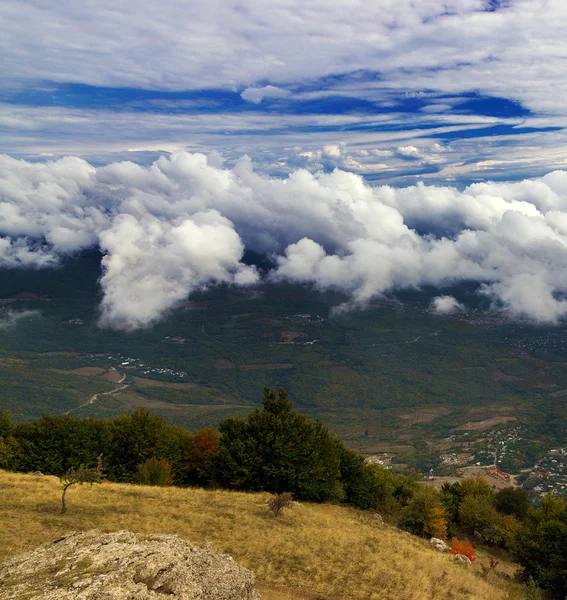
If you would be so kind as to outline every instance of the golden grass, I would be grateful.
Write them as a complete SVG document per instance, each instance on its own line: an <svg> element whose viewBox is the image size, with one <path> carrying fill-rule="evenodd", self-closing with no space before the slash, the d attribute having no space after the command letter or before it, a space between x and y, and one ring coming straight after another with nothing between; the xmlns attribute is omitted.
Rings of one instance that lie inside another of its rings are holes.
<svg viewBox="0 0 567 600"><path fill-rule="evenodd" d="M449 556L435 552L423 541L391 527L376 525L360 511L332 505L299 504L276 519L266 508L267 495L196 489L146 487L120 484L85 485L71 487L68 494L69 511L64 515L59 513L60 485L57 478L17 474L0 471L0 561L43 544L70 530L100 529L107 532L122 529L143 533L174 533L200 546L209 541L214 549L231 554L239 563L253 570L259 580L258 588L266 600L312 600L326 598L340 598L372 600L497 600L520 597L514 585L491 574L487 581L479 577L478 561L470 570L453 563Z"/></svg>

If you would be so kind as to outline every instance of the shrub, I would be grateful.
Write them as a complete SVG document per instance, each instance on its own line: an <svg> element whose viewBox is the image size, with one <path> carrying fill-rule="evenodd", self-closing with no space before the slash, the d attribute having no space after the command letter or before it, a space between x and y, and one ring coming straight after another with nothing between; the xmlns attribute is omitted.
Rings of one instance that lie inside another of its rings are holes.
<svg viewBox="0 0 567 600"><path fill-rule="evenodd" d="M281 511L292 506L293 498L292 494L288 492L282 492L284 493L276 494L272 495L268 503L269 509L273 512L275 516L279 515Z"/></svg>
<svg viewBox="0 0 567 600"><path fill-rule="evenodd" d="M166 459L162 458L151 457L137 467L137 473L135 479L136 483L144 485L161 486L170 485L173 483L171 475L171 469L170 465Z"/></svg>
<svg viewBox="0 0 567 600"><path fill-rule="evenodd" d="M455 537L452 537L450 552L455 555L460 554L466 556L473 563L476 559L474 555L475 551L468 539L462 541Z"/></svg>
<svg viewBox="0 0 567 600"><path fill-rule="evenodd" d="M76 484L82 485L82 484L87 483L92 484L101 482L100 473L95 469L89 469L82 467L76 469L71 466L64 474L60 476L60 481L63 486L61 501L61 512L65 513L67 509L66 498L66 494L69 487Z"/></svg>

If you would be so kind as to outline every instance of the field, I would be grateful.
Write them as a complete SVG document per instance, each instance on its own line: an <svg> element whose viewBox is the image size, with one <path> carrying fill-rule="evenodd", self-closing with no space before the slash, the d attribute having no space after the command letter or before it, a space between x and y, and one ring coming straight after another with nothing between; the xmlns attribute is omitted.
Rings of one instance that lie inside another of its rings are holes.
<svg viewBox="0 0 567 600"><path fill-rule="evenodd" d="M360 511L331 505L299 504L276 518L266 509L267 495L195 489L146 487L105 483L101 485L72 487L68 493L69 510L63 515L59 513L60 485L55 477L13 474L0 471L0 561L43 544L70 530L98 529L106 532L124 529L141 533L165 533L176 534L198 545L210 542L215 550L231 554L239 563L253 570L258 580L258 589L265 600L323 600L327 599L402 600L518 600L522 597L516 585L492 574L485 580L479 577L481 562L488 562L486 555L478 551L479 558L469 570L452 562L449 556L433 551L425 541L388 526L379 526ZM512 574L515 566L502 561L498 569Z"/></svg>
<svg viewBox="0 0 567 600"><path fill-rule="evenodd" d="M127 333L98 327L98 257L89 254L57 271L4 272L0 282L0 370L0 408L9 408L16 420L29 420L46 413L104 417L143 407L192 429L217 423L228 416L244 416L259 404L263 386L286 387L297 410L319 419L350 446L364 453L394 452L399 463L422 469L438 466L440 452L464 452L495 429L517 425L526 426L517 455L517 469L531 466L536 456L566 441L567 395L567 354L566 333L561 326L542 326L510 321L489 310L485 300L466 285L446 290L471 308L468 313L440 316L427 310L434 290L411 290L390 298L379 298L363 310L337 312L336 307L346 299L340 294L287 284L267 284L254 288L238 289L221 286L197 293L148 330Z"/></svg>

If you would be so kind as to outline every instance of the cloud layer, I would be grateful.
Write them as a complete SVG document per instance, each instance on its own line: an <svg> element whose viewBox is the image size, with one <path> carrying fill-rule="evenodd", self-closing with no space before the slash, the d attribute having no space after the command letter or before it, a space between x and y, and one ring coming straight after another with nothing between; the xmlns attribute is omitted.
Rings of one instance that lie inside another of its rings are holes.
<svg viewBox="0 0 567 600"><path fill-rule="evenodd" d="M555 171L540 179L509 183L474 184L461 191L450 186L371 187L359 176L339 170L315 174L299 169L284 179L256 173L247 157L242 159L231 169L222 168L218 158L180 152L159 159L147 168L127 161L96 168L83 160L72 157L46 163L33 163L0 156L0 266L43 267L56 263L60 257L91 246L99 246L104 253L102 323L125 329L147 326L196 289L215 281L246 285L258 281L258 273L241 261L245 247L274 255L277 267L268 275L271 279L313 283L321 288L336 288L349 293L351 305L362 305L382 292L427 284L439 287L461 281L476 281L495 304L513 316L523 316L542 322L555 322L567 314L567 172ZM437 310L446 313L447 302L439 300Z"/></svg>

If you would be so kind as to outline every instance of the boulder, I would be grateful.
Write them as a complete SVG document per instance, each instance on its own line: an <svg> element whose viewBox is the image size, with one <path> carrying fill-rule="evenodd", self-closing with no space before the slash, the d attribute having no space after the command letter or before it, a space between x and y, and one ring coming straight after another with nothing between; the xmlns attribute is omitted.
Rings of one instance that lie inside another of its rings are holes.
<svg viewBox="0 0 567 600"><path fill-rule="evenodd" d="M470 567L472 564L471 560L466 556L462 554L457 554L454 556L454 560L468 567Z"/></svg>
<svg viewBox="0 0 567 600"><path fill-rule="evenodd" d="M432 537L429 542L431 546L433 546L437 551L442 552L448 552L450 548L444 541L438 538Z"/></svg>
<svg viewBox="0 0 567 600"><path fill-rule="evenodd" d="M25 597L40 600L148 600L167 598L189 600L259 600L260 596L254 589L254 576L252 572L238 565L232 557L206 549L199 548L173 535L144 535L123 531L111 533L89 531L68 533L55 541L31 552L20 555L0 564L0 600L14 600Z"/></svg>

